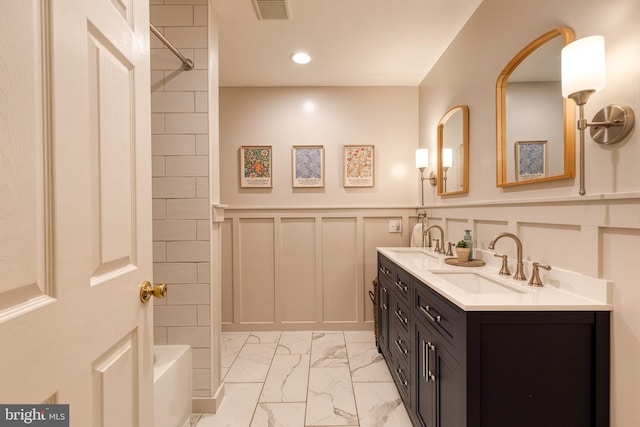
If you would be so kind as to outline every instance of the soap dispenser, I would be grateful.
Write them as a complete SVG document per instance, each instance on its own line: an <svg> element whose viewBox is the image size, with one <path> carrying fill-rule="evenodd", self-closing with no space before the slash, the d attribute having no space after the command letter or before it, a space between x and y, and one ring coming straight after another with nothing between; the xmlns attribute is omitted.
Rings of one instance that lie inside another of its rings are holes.
<svg viewBox="0 0 640 427"><path fill-rule="evenodd" d="M469 260L470 262L473 258L472 240L471 231L471 230L465 230L465 234L463 238L463 240L467 243L467 247L470 248L468 261Z"/></svg>

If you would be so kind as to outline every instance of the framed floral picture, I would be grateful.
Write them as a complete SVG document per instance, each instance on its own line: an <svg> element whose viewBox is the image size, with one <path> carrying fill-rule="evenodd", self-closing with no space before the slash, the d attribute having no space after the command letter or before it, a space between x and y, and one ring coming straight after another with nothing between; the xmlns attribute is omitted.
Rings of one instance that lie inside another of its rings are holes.
<svg viewBox="0 0 640 427"><path fill-rule="evenodd" d="M344 187L373 187L375 183L374 159L375 149L374 145L346 145L344 148Z"/></svg>
<svg viewBox="0 0 640 427"><path fill-rule="evenodd" d="M324 147L320 145L315 146L293 146L292 151L292 184L294 188L304 187L317 188L324 187Z"/></svg>
<svg viewBox="0 0 640 427"><path fill-rule="evenodd" d="M515 144L515 153L516 181L522 181L547 176L547 156L546 145L547 141L517 141Z"/></svg>
<svg viewBox="0 0 640 427"><path fill-rule="evenodd" d="M272 188L272 146L242 146L240 149L240 183L242 188Z"/></svg>

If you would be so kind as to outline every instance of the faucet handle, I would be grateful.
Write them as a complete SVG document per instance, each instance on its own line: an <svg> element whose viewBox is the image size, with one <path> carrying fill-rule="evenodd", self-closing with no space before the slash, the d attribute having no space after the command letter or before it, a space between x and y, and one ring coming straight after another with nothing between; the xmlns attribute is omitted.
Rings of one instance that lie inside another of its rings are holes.
<svg viewBox="0 0 640 427"><path fill-rule="evenodd" d="M551 266L547 265L543 265L537 262L533 262L533 269L532 276L528 283L531 286L540 287L544 286L540 278L539 273L539 268L542 268L546 270L550 270Z"/></svg>
<svg viewBox="0 0 640 427"><path fill-rule="evenodd" d="M501 257L502 259L502 263L499 275L510 276L511 276L510 269L509 271L508 264L508 256L506 255L498 254L494 254L495 257Z"/></svg>
<svg viewBox="0 0 640 427"><path fill-rule="evenodd" d="M447 242L448 246L448 248L446 252L446 256L453 256L453 254L452 247L456 244L453 242Z"/></svg>
<svg viewBox="0 0 640 427"><path fill-rule="evenodd" d="M433 252L440 253L441 249L440 248L440 239L435 238L431 240L434 240L436 243L435 247Z"/></svg>

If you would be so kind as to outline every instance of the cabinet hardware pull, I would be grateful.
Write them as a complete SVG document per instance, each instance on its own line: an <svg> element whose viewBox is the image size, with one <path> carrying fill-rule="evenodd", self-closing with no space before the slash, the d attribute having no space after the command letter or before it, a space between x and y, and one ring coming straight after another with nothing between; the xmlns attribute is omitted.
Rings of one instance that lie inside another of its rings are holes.
<svg viewBox="0 0 640 427"><path fill-rule="evenodd" d="M423 361L422 366L423 370L422 375L426 380L427 383L429 380L426 373L429 369L428 347L426 342L423 339Z"/></svg>
<svg viewBox="0 0 640 427"><path fill-rule="evenodd" d="M404 317L401 316L401 309L400 311L399 309L400 313L397 311L394 312L396 316L402 323L407 324L408 324L408 318Z"/></svg>
<svg viewBox="0 0 640 427"><path fill-rule="evenodd" d="M397 377L401 384L405 387L407 387L408 384L407 381L404 380L401 375L402 374L402 370L400 369L395 369L395 372Z"/></svg>
<svg viewBox="0 0 640 427"><path fill-rule="evenodd" d="M405 285L403 285L401 280L397 281L399 282L394 282L394 283L398 289L404 292L406 292L408 291L408 287Z"/></svg>
<svg viewBox="0 0 640 427"><path fill-rule="evenodd" d="M387 305L383 303L382 306L383 309L386 310L388 309L388 306Z"/></svg>
<svg viewBox="0 0 640 427"><path fill-rule="evenodd" d="M388 293L388 289L386 287L382 286L381 289L382 287L383 292Z"/></svg>
<svg viewBox="0 0 640 427"><path fill-rule="evenodd" d="M386 268L381 266L379 269L382 273L386 275L390 275L390 270L386 269Z"/></svg>
<svg viewBox="0 0 640 427"><path fill-rule="evenodd" d="M396 339L398 340L394 340L395 343L400 352L406 355L408 352L408 350L404 349L403 349L401 345L402 341L401 339Z"/></svg>
<svg viewBox="0 0 640 427"><path fill-rule="evenodd" d="M441 321L441 316L436 314L436 316L433 316L430 312L430 306L419 306L419 308L432 322L436 323L440 323Z"/></svg>
<svg viewBox="0 0 640 427"><path fill-rule="evenodd" d="M428 352L431 351L436 352L436 348L431 342L427 342L426 345L425 353L427 358L427 366L426 370L427 370L426 380L427 382L432 381L436 381L436 377L432 371L431 372L430 361L430 357Z"/></svg>

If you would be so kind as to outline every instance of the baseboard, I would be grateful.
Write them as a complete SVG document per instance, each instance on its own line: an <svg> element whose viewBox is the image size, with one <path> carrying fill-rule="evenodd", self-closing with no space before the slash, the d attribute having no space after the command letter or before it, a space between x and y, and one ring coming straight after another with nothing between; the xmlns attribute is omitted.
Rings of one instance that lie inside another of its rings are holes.
<svg viewBox="0 0 640 427"><path fill-rule="evenodd" d="M224 383L222 383L215 393L213 397L196 397L192 399L192 413L216 413L218 410L224 398L225 390Z"/></svg>

